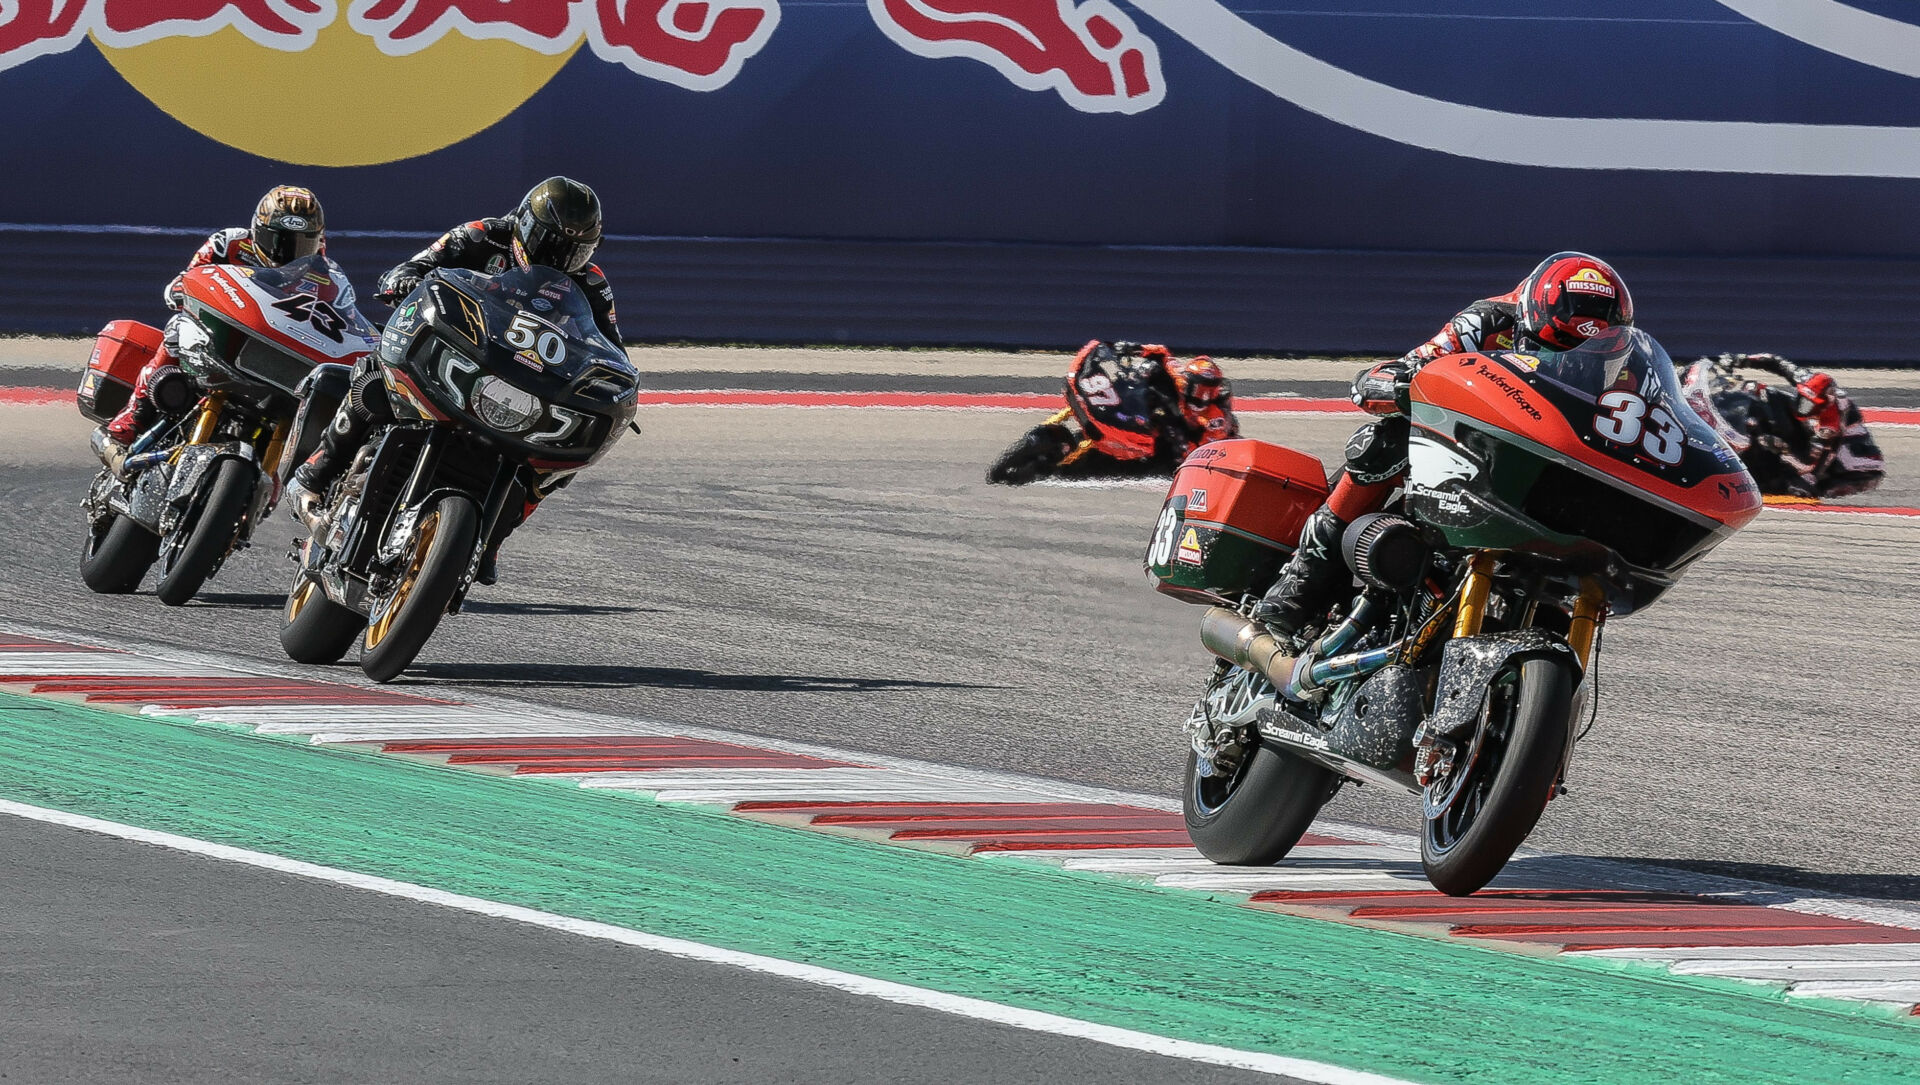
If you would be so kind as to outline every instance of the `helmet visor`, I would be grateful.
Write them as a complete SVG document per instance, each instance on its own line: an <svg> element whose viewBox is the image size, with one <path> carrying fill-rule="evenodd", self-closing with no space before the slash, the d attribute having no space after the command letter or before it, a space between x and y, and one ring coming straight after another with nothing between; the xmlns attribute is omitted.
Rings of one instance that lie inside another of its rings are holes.
<svg viewBox="0 0 1920 1085"><path fill-rule="evenodd" d="M521 243L530 264L550 267L570 273L578 272L587 267L600 241L600 233L596 228L590 236L571 237L559 230L536 221L528 214L522 216L519 226Z"/></svg>
<svg viewBox="0 0 1920 1085"><path fill-rule="evenodd" d="M275 217L267 223L253 225L252 234L255 250L273 266L281 266L293 260L320 252L323 233L315 224L301 216L281 215Z"/></svg>

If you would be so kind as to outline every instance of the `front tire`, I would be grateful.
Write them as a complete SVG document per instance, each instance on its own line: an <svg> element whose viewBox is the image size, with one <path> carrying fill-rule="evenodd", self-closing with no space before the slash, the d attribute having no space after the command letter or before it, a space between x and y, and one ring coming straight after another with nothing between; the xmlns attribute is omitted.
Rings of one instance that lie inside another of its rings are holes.
<svg viewBox="0 0 1920 1085"><path fill-rule="evenodd" d="M447 495L422 512L415 526L405 569L392 593L372 610L363 638L360 664L365 674L379 682L388 682L408 667L447 611L473 556L479 533L479 512L473 501L461 495Z"/></svg>
<svg viewBox="0 0 1920 1085"><path fill-rule="evenodd" d="M157 559L161 543L160 537L147 530L129 516L111 514L91 525L81 563L82 580L92 591L102 594L126 594L135 591L147 571Z"/></svg>
<svg viewBox="0 0 1920 1085"><path fill-rule="evenodd" d="M1339 775L1290 753L1266 746L1253 747L1232 777L1202 777L1197 774L1197 756L1189 751L1183 790L1183 810L1188 834L1201 854L1215 863L1235 865L1271 865L1283 859L1305 834L1323 805L1331 798L1341 782Z"/></svg>
<svg viewBox="0 0 1920 1085"><path fill-rule="evenodd" d="M1447 809L1427 820L1422 834L1421 857L1427 877L1436 889L1453 896L1469 896L1494 879L1532 831L1555 789L1570 733L1575 676L1571 666L1556 659L1532 659L1498 676L1488 688L1492 706L1507 715L1504 740L1496 744L1491 734L1475 762L1454 771L1472 773ZM1518 678L1503 689L1501 679L1511 675Z"/></svg>
<svg viewBox="0 0 1920 1085"><path fill-rule="evenodd" d="M300 663L324 665L337 662L345 656L366 626L366 618L354 609L331 600L315 579L303 576L290 594L283 610L280 641L289 658Z"/></svg>
<svg viewBox="0 0 1920 1085"><path fill-rule="evenodd" d="M193 599L236 542L251 506L259 473L249 462L231 458L218 461L205 497L192 521L182 526L189 534L169 561L155 589L156 597L165 605L180 606Z"/></svg>
<svg viewBox="0 0 1920 1085"><path fill-rule="evenodd" d="M989 469L987 477L990 483L1012 485L1026 484L1052 472L1075 446L1071 431L1059 424L1048 424L1036 427L1007 449Z"/></svg>

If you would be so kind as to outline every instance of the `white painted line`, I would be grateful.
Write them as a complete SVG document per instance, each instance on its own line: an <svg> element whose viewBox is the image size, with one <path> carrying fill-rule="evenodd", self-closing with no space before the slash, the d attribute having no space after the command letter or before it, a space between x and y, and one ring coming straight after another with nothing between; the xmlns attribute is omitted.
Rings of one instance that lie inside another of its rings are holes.
<svg viewBox="0 0 1920 1085"><path fill-rule="evenodd" d="M0 655L0 675L19 677L46 676L121 677L239 677L239 672L185 667L170 662L105 652L73 653L38 652Z"/></svg>
<svg viewBox="0 0 1920 1085"><path fill-rule="evenodd" d="M969 791L946 785L938 788L767 790L677 790L656 792L655 797L659 802L728 805L752 801L810 801L835 802L892 801L959 802L1005 802L1022 801L1030 797L1018 792ZM598 783L590 781L581 785L586 788L598 788ZM537 778L553 774L537 774ZM629 790L633 788L609 788Z"/></svg>
<svg viewBox="0 0 1920 1085"><path fill-rule="evenodd" d="M1293 875L1278 878L1234 873L1214 874L1178 874L1162 876L1154 881L1160 887L1213 891L1255 893L1264 891L1309 890L1352 890L1403 889L1417 891L1431 888L1416 865L1411 872L1398 874L1379 872L1329 872Z"/></svg>
<svg viewBox="0 0 1920 1085"><path fill-rule="evenodd" d="M1920 961L1920 944L1908 943L1854 944L1772 947L1640 947L1577 951L1570 955L1625 959L1642 959L1655 961L1706 960L1747 961L1853 960L1872 961L1881 960Z"/></svg>
<svg viewBox="0 0 1920 1085"><path fill-rule="evenodd" d="M1892 981L1815 981L1792 984L1787 991L1788 997L1817 997L1855 999L1909 1004L1920 1003L1920 981Z"/></svg>
<svg viewBox="0 0 1920 1085"><path fill-rule="evenodd" d="M833 970L462 895L428 887L113 822L2 800L0 813L429 904L630 946L679 958L719 964L952 1015L1190 1061L1296 1078L1322 1085L1412 1085L1409 1081L1308 1060L1180 1040Z"/></svg>
<svg viewBox="0 0 1920 1085"><path fill-rule="evenodd" d="M1202 857L1138 858L1119 855L1068 859L1062 865L1069 869L1108 873L1165 875L1185 873L1245 872L1251 874L1266 874L1277 869L1283 872L1318 872L1323 868L1306 865L1310 863L1345 864L1360 870L1359 863L1388 862L1417 864L1418 859L1391 854L1387 849L1376 846L1344 847L1329 846L1309 849L1296 849L1278 868L1221 866Z"/></svg>
<svg viewBox="0 0 1920 1085"><path fill-rule="evenodd" d="M1706 961L1685 960L1672 962L1669 971L1682 975L1707 975L1791 982L1819 980L1868 980L1920 982L1920 961L1912 960L1852 961L1828 960L1790 962Z"/></svg>

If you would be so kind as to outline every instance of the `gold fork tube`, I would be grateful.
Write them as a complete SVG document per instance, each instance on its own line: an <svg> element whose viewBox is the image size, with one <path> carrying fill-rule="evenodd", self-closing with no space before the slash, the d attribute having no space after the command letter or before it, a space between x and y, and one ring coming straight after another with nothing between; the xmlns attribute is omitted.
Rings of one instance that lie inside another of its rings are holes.
<svg viewBox="0 0 1920 1085"><path fill-rule="evenodd" d="M223 406L225 397L223 393L214 392L207 395L200 404L200 413L195 422L187 444L197 445L208 443L212 438Z"/></svg>
<svg viewBox="0 0 1920 1085"><path fill-rule="evenodd" d="M1580 591L1572 607L1567 640L1579 657L1584 670L1591 666L1591 658L1597 630L1604 618L1607 600L1605 588L1597 576L1582 577Z"/></svg>
<svg viewBox="0 0 1920 1085"><path fill-rule="evenodd" d="M1494 557L1491 552L1480 551L1470 559L1461 592L1459 607L1455 620L1453 638L1460 639L1478 635L1483 624L1491 585Z"/></svg>

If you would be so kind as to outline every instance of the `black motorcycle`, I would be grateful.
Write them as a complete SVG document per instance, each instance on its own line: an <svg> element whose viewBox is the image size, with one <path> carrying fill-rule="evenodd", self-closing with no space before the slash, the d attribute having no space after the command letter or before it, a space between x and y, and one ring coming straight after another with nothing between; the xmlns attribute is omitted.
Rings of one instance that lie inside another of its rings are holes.
<svg viewBox="0 0 1920 1085"><path fill-rule="evenodd" d="M375 681L389 681L408 667L446 613L457 612L510 500L522 500L537 476L569 475L598 460L634 422L639 377L623 353L600 332L580 287L560 271L535 266L491 277L464 270L435 270L399 305L383 332L376 356L397 419L374 430L347 469L321 498L320 525L292 554L300 566L283 612L281 643L291 659L311 663L334 663L360 639L360 666ZM314 413L331 411L332 397L314 397Z"/></svg>

